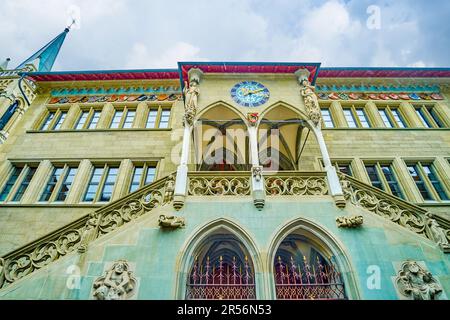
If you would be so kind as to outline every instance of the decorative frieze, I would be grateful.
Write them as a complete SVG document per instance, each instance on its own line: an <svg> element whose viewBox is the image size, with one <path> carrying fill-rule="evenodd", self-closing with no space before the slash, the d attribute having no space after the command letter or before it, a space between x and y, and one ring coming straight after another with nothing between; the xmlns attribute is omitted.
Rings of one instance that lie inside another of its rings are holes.
<svg viewBox="0 0 450 320"><path fill-rule="evenodd" d="M440 93L394 93L390 92L384 93L352 93L336 92L326 93L322 92L317 94L320 100L395 100L393 101L400 100L408 101L407 100L418 101L437 100L435 101L444 100L444 98Z"/></svg>
<svg viewBox="0 0 450 320"><path fill-rule="evenodd" d="M282 176L276 175L278 176L265 176L265 187L267 196L280 195L328 195L328 188L327 183L325 177L317 176L307 177L309 176L289 176L291 175Z"/></svg>
<svg viewBox="0 0 450 320"><path fill-rule="evenodd" d="M51 90L50 94L54 97L79 96L88 96L95 95L99 96L110 95L132 95L153 94L155 95L164 94L168 95L173 94L181 94L180 87L176 86L155 86L153 87L102 87L80 88L59 88Z"/></svg>
<svg viewBox="0 0 450 320"><path fill-rule="evenodd" d="M55 97L51 98L48 102L49 105L59 104L90 103L94 103L133 102L150 102L177 101L182 99L181 94L152 94L148 95L145 94L141 95L117 95L89 96L73 96Z"/></svg>
<svg viewBox="0 0 450 320"><path fill-rule="evenodd" d="M105 273L105 275L96 279L93 285L93 296L95 300L126 300L131 298L136 292L137 281L126 260L118 260Z"/></svg>
<svg viewBox="0 0 450 320"><path fill-rule="evenodd" d="M396 285L400 293L404 296L414 300L438 300L439 296L442 292L442 288L440 285L430 272L421 266L415 261L405 261L402 265L395 280Z"/></svg>
<svg viewBox="0 0 450 320"><path fill-rule="evenodd" d="M188 189L188 195L199 196L224 195L232 195L241 196L250 195L251 192L249 176L219 176L221 177L213 176L189 176Z"/></svg>

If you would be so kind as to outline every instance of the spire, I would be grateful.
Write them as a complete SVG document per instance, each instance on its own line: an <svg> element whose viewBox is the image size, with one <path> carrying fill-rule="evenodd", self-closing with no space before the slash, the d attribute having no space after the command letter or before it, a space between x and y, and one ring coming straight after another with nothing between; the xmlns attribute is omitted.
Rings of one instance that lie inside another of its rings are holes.
<svg viewBox="0 0 450 320"><path fill-rule="evenodd" d="M7 70L9 61L11 60L10 58L6 58L6 60L1 64L0 65L0 71L5 70Z"/></svg>
<svg viewBox="0 0 450 320"><path fill-rule="evenodd" d="M34 64L38 72L50 72L56 59L67 34L70 30L70 27L66 27L65 30L29 58L19 65L16 69L24 68L26 64Z"/></svg>

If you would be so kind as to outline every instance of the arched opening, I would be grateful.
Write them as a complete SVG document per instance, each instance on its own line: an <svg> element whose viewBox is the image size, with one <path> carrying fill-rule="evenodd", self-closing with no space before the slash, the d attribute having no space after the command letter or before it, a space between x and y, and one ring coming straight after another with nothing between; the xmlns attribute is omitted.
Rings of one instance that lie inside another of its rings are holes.
<svg viewBox="0 0 450 320"><path fill-rule="evenodd" d="M234 110L226 105L221 103L211 107L202 114L197 121L194 136L194 141L197 163L197 170L204 171L248 171L251 167L249 164L249 144L246 124L240 115Z"/></svg>
<svg viewBox="0 0 450 320"><path fill-rule="evenodd" d="M344 258L338 253L334 244L330 246L332 242L328 236L320 231L315 225L306 222L301 225L289 229L277 243L276 249L271 257L276 299L285 300L341 300L348 299L346 289L344 276L341 269L346 267L342 265Z"/></svg>
<svg viewBox="0 0 450 320"><path fill-rule="evenodd" d="M298 170L302 148L306 138L304 132L309 131L305 127L306 122L301 119L301 115L296 111L284 104L280 104L270 108L263 114L258 129L259 148L260 152L259 154L260 164L268 171Z"/></svg>
<svg viewBox="0 0 450 320"><path fill-rule="evenodd" d="M202 240L194 254L194 258L187 277L186 292L185 299L192 300L218 300L222 299L241 300L247 300L256 299L255 278L254 265L249 252L243 243L233 234L226 228L220 227L211 234Z"/></svg>

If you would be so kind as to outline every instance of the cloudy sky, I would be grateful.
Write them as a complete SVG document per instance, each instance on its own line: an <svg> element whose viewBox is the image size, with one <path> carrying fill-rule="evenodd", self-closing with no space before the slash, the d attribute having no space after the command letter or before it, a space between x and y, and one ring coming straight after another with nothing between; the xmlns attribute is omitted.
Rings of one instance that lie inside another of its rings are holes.
<svg viewBox="0 0 450 320"><path fill-rule="evenodd" d="M227 0L36 0L0 0L0 58L12 57L11 66L16 66L65 28L68 18L68 12L80 11L79 27L74 28L69 34L53 70L75 70L153 68L175 68L177 61L265 61L322 62L322 66L392 66L449 67L450 31L450 1L445 0Z"/></svg>

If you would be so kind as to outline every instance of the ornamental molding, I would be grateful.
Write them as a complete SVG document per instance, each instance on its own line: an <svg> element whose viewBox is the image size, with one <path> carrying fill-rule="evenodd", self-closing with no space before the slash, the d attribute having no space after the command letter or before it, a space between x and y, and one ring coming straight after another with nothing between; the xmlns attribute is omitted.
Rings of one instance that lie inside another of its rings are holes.
<svg viewBox="0 0 450 320"><path fill-rule="evenodd" d="M338 227L341 228L354 228L358 227L362 225L364 220L362 215L357 215L359 216L343 216L336 218L336 222Z"/></svg>
<svg viewBox="0 0 450 320"><path fill-rule="evenodd" d="M69 104L80 103L94 103L133 102L161 102L165 101L172 102L181 100L182 98L181 94L154 94L146 95L148 94L136 95L128 95L124 94L120 95L112 94L114 95L90 96L74 96L70 97L66 96L62 97L54 97L49 99L47 103L49 105Z"/></svg>
<svg viewBox="0 0 450 320"><path fill-rule="evenodd" d="M415 261L404 261L398 273L395 282L397 288L402 295L412 300L438 300L443 290L441 286L438 282L428 270Z"/></svg>
<svg viewBox="0 0 450 320"><path fill-rule="evenodd" d="M204 174L198 175L188 174L188 195L193 196L246 196L251 194L250 175L243 176L235 175L225 175L217 176Z"/></svg>
<svg viewBox="0 0 450 320"><path fill-rule="evenodd" d="M172 229L176 229L185 227L185 218L181 217L174 216L160 215L158 221L158 225L162 228Z"/></svg>
<svg viewBox="0 0 450 320"><path fill-rule="evenodd" d="M181 90L179 86L166 86L120 86L122 87L104 85L106 86L86 87L68 87L48 89L52 97L61 97L59 98L70 96L92 96L131 95L141 95L182 94Z"/></svg>
<svg viewBox="0 0 450 320"><path fill-rule="evenodd" d="M264 179L265 185L266 195L270 196L287 195L294 195L298 196L309 195L329 195L328 186L325 175L312 176L299 174L299 173L292 172L292 174L287 173L275 175L270 175L266 174Z"/></svg>
<svg viewBox="0 0 450 320"><path fill-rule="evenodd" d="M307 77L299 79L300 83L300 93L303 99L308 117L313 123L317 127L319 127L321 119L321 110L319 104L317 95L315 93L315 87L311 85Z"/></svg>
<svg viewBox="0 0 450 320"><path fill-rule="evenodd" d="M114 262L110 268L106 270L104 275L95 280L93 286L93 296L95 300L129 300L136 292L137 281L127 261L125 260L119 260Z"/></svg>

